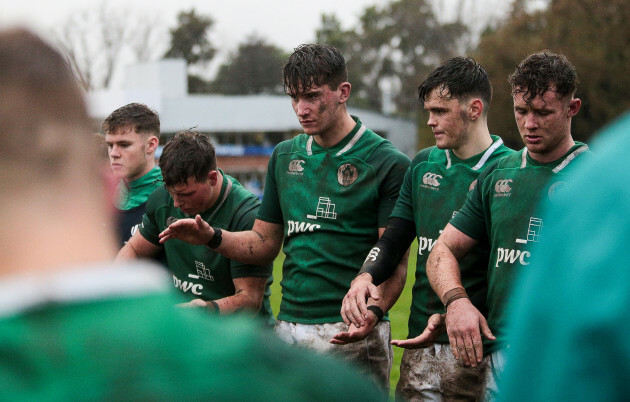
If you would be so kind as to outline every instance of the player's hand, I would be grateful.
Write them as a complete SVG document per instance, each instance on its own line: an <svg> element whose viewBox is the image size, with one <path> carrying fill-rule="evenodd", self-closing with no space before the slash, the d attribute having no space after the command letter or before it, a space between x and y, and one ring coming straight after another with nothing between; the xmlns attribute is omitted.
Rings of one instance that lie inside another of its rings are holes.
<svg viewBox="0 0 630 402"><path fill-rule="evenodd" d="M466 366L476 367L482 360L483 356L483 348L481 334L489 340L494 340L496 339L490 330L484 317L472 304L468 298L462 298L452 302L447 309L446 318L447 331L452 352L455 358L461 362Z"/></svg>
<svg viewBox="0 0 630 402"><path fill-rule="evenodd" d="M403 340L392 340L390 344L403 348L410 349L425 348L433 345L440 335L446 332L446 314L439 314L435 313L430 317L424 330L421 334L414 338Z"/></svg>
<svg viewBox="0 0 630 402"><path fill-rule="evenodd" d="M353 325L357 327L363 327L366 323L369 313L366 302L369 298L376 300L380 300L380 294L377 288L372 282L372 276L366 272L357 276L352 282L349 290L342 302L341 315L345 323L349 325Z"/></svg>
<svg viewBox="0 0 630 402"><path fill-rule="evenodd" d="M189 302L176 304L177 307L184 308L199 308L197 307L206 308L207 306L207 302L201 299L194 299Z"/></svg>
<svg viewBox="0 0 630 402"><path fill-rule="evenodd" d="M376 315L372 312L368 310L368 317L365 321L365 325L358 327L352 324L350 324L347 332L342 332L335 335L333 337L330 341L331 344L342 345L359 341L365 339L376 325L378 323Z"/></svg>
<svg viewBox="0 0 630 402"><path fill-rule="evenodd" d="M171 224L163 231L159 235L159 242L162 244L168 240L173 239L178 239L194 245L202 245L207 243L214 235L214 229L206 222L202 219L200 215L196 215L194 219L190 218L186 219L181 219Z"/></svg>

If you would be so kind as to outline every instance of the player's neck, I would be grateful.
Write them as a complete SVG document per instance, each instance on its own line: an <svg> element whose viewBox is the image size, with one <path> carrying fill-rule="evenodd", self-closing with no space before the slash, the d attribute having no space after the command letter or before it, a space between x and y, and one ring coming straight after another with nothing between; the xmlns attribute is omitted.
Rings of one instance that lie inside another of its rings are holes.
<svg viewBox="0 0 630 402"><path fill-rule="evenodd" d="M493 141L486 124L485 124L472 127L472 129L463 145L457 148L452 150L455 155L462 160L465 160L481 153L487 149L491 145Z"/></svg>
<svg viewBox="0 0 630 402"><path fill-rule="evenodd" d="M341 141L352 131L356 124L354 120L344 108L342 113L340 113L340 117L332 128L323 133L312 136L317 143L317 144L325 148L331 147L337 144Z"/></svg>
<svg viewBox="0 0 630 402"><path fill-rule="evenodd" d="M140 172L132 177L123 179L126 183L130 183L141 178L151 171L156 165L154 159L152 158L148 160L146 164Z"/></svg>
<svg viewBox="0 0 630 402"><path fill-rule="evenodd" d="M89 204L65 203L57 208L51 208L33 209L26 205L34 206L31 202L25 203L24 208L12 208L13 231L3 232L0 236L5 251L0 256L0 277L20 273L35 274L65 269L75 266L113 260L117 250L116 241L112 231L113 219L97 201ZM4 223L10 225L9 221Z"/></svg>

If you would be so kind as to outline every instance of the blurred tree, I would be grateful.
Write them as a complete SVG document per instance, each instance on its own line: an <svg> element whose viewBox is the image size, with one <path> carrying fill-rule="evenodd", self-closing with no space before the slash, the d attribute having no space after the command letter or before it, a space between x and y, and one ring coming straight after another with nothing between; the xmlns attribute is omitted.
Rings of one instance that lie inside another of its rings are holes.
<svg viewBox="0 0 630 402"><path fill-rule="evenodd" d="M211 91L226 94L252 94L271 93L279 94L283 93L281 70L286 57L282 50L275 46L267 43L264 39L252 34L239 45L237 51L231 54L226 62L220 66L216 78L211 85Z"/></svg>
<svg viewBox="0 0 630 402"><path fill-rule="evenodd" d="M57 43L66 56L75 73L80 79L86 90L100 89L109 87L115 75L124 60L127 64L130 60L129 53L138 61L147 61L157 57L159 49L160 29L161 25L158 18L148 18L144 13L142 18L127 10L110 6L103 1L95 10L87 9L80 9L70 14L64 22L58 25L54 33Z"/></svg>
<svg viewBox="0 0 630 402"><path fill-rule="evenodd" d="M565 54L574 65L580 78L577 95L582 101L582 109L572 123L572 131L576 139L586 142L595 131L630 107L630 76L626 73L630 58L630 28L627 23L630 13L630 3L626 0L611 0L604 4L595 0L583 0L578 3L566 0L552 0L546 8L528 12L527 0L516 0L509 18L498 29L483 36L474 54L478 61L487 69L494 87L494 98L489 117L489 125L492 132L503 136L507 144L520 149L522 145L514 120L510 89L507 79L517 64L529 54L546 49Z"/></svg>
<svg viewBox="0 0 630 402"><path fill-rule="evenodd" d="M392 112L398 115L410 118L417 116L419 105L416 95L417 86L427 73L444 60L461 52L459 42L467 31L465 26L459 22L446 24L441 24L437 21L430 3L426 0L395 0L380 8L372 6L364 10L356 29L343 30L337 17L326 15L322 16L322 25L317 32L318 41L329 43L338 47L343 53L348 65L350 78L353 88L352 105L379 111Z"/></svg>
<svg viewBox="0 0 630 402"><path fill-rule="evenodd" d="M478 48L471 54L488 72L493 88L493 99L489 110L488 121L490 132L502 136L506 144L515 149L523 148L523 144L515 124L511 88L507 80L519 62L529 55L544 48L541 32L546 23L545 10L538 11L528 14L522 4L515 4L507 21L496 30L486 32L481 38Z"/></svg>
<svg viewBox="0 0 630 402"><path fill-rule="evenodd" d="M191 72L191 67L196 67L201 68L211 61L215 54L216 50L209 39L208 34L214 24L214 20L210 17L197 14L194 8L189 11L183 11L178 14L177 19L177 26L170 30L170 47L163 57L170 58L183 58L189 67L188 79L189 87L189 92L194 93L207 92L209 88L209 83L201 77Z"/></svg>

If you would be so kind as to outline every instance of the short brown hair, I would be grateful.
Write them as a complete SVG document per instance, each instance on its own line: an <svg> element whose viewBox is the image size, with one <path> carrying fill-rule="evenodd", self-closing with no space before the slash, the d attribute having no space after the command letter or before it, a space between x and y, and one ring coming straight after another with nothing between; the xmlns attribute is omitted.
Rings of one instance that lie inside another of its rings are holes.
<svg viewBox="0 0 630 402"><path fill-rule="evenodd" d="M172 187L181 184L186 184L192 176L199 182L206 181L209 171L217 169L217 164L214 146L208 136L194 131L185 130L179 132L165 145L159 160L159 164L161 169L164 182L167 187Z"/></svg>
<svg viewBox="0 0 630 402"><path fill-rule="evenodd" d="M159 138L160 134L160 122L158 114L147 106L140 103L130 103L113 111L104 121L102 125L102 129L105 134L110 134L123 127L130 127L139 134L147 134L154 135Z"/></svg>

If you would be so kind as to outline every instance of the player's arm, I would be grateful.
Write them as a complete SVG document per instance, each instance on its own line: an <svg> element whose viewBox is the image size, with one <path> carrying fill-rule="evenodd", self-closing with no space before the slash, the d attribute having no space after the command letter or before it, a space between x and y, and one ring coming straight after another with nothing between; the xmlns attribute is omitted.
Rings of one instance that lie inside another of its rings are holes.
<svg viewBox="0 0 630 402"><path fill-rule="evenodd" d="M280 251L283 238L283 225L268 222L256 219L252 229L248 231L232 232L221 230L221 243L213 249L227 258L243 263L257 265L271 264ZM207 245L215 235L215 229L198 215L193 219L180 219L172 224L159 234L159 240L161 244L171 239L177 239L198 245Z"/></svg>
<svg viewBox="0 0 630 402"><path fill-rule="evenodd" d="M236 294L212 301L205 301L201 299L196 299L188 303L180 304L183 307L202 307L219 314L227 314L246 310L255 313L260 309L263 299L267 278L261 277L245 277L241 278L234 278L233 281L235 288L235 293Z"/></svg>
<svg viewBox="0 0 630 402"><path fill-rule="evenodd" d="M476 240L463 233L449 223L440 236L428 257L426 271L431 285L446 307L446 324L452 351L455 357L462 360L465 365L470 365L474 367L483 359L483 350L481 338L481 331L488 339L494 339L482 314L475 308L466 294L461 282L458 260L477 244Z"/></svg>
<svg viewBox="0 0 630 402"><path fill-rule="evenodd" d="M402 280L403 286L406 278L408 254L408 249L415 236L415 230L414 223L405 219L393 217L389 221L386 229L368 255L359 273L352 283L349 291L343 299L341 313L342 317L347 324L351 323L357 326L362 326L368 313L366 302L370 297L374 300L379 300L382 292L376 287L394 275L398 275L398 281ZM404 278L399 277L404 274Z"/></svg>
<svg viewBox="0 0 630 402"><path fill-rule="evenodd" d="M139 231L137 231L121 249L116 256L116 260L122 260L154 257L163 247L154 244L145 239Z"/></svg>
<svg viewBox="0 0 630 402"><path fill-rule="evenodd" d="M399 261L393 274L384 282L377 287L374 297L370 297L364 302L366 313L360 319L360 324L356 325L350 321L348 331L336 334L330 342L334 344L344 344L358 341L363 339L369 334L382 318L384 314L392 307L400 295L404 287L407 275L408 253L408 248ZM385 228L379 228L379 237L383 235Z"/></svg>

